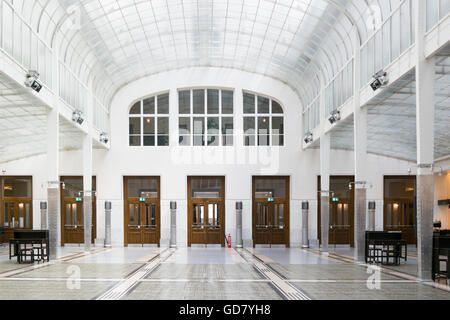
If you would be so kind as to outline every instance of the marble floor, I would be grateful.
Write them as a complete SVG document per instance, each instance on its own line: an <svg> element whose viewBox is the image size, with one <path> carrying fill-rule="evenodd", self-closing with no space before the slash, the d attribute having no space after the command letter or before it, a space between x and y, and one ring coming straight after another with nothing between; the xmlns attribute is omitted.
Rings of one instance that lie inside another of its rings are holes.
<svg viewBox="0 0 450 320"><path fill-rule="evenodd" d="M0 247L0 299L87 300L127 300L154 299L169 300L175 299L208 300L321 300L327 299L340 300L450 300L450 287L445 283L420 282L417 278L417 256L411 247L407 263L397 267L385 267L375 268L369 265L353 263L353 249L347 247L331 248L327 255L317 249L281 248L256 248L234 249L197 247L172 249L147 247L111 248L93 248L89 253L78 247L58 248L57 259L49 263L19 264L15 259L9 260L7 247Z"/></svg>

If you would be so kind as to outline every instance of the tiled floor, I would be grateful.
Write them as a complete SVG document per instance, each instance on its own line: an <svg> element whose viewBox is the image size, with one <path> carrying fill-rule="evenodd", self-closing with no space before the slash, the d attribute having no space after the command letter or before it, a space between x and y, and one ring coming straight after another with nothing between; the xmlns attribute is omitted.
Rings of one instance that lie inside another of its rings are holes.
<svg viewBox="0 0 450 320"><path fill-rule="evenodd" d="M380 273L375 273L370 266L352 263L353 249L346 247L331 248L329 256L316 249L281 248L233 249L196 247L175 249L146 247L114 248L109 249L95 248L87 254L79 246L58 249L58 260L34 265L20 265L8 259L7 248L0 248L0 299L153 299L235 300L322 299L350 300L367 299L375 300L416 299L450 300L450 287L417 282L417 262L413 248L407 263L397 267L381 268Z"/></svg>

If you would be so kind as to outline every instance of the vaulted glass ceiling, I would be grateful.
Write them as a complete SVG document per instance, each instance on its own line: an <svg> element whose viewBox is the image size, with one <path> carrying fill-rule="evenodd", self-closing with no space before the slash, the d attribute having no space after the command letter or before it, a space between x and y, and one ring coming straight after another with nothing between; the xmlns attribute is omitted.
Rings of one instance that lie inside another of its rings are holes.
<svg viewBox="0 0 450 320"><path fill-rule="evenodd" d="M10 0L23 16L42 37L52 49L57 50L60 57L86 85L91 82L96 95L107 105L120 87L144 76L175 69L197 66L228 67L269 76L287 84L297 92L302 100L313 90L310 85L317 86L318 78L329 79L352 57L353 25L363 42L371 32L370 21L383 20L400 4L399 0L172 0Z"/></svg>

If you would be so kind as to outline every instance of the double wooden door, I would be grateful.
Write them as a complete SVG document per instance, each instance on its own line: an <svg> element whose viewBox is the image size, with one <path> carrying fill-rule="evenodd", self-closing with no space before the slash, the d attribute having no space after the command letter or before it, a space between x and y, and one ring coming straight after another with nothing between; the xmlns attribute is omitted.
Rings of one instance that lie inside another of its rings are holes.
<svg viewBox="0 0 450 320"><path fill-rule="evenodd" d="M286 244L286 226L285 221L287 205L285 201L279 200L275 202L269 202L266 200L259 200L254 201L254 208L255 214L254 218L255 224L254 228L255 236L255 244L281 245Z"/></svg>
<svg viewBox="0 0 450 320"><path fill-rule="evenodd" d="M137 176L135 177L124 177L124 242L125 246L132 244L137 244L141 245L154 244L160 246L160 177L154 176Z"/></svg>
<svg viewBox="0 0 450 320"><path fill-rule="evenodd" d="M209 176L203 177L199 176L188 177L188 232L188 246L195 244L219 244L225 247L225 177Z"/></svg>
<svg viewBox="0 0 450 320"><path fill-rule="evenodd" d="M190 201L190 220L191 244L224 244L224 239L225 235L223 231L224 217L224 205L222 199L195 199Z"/></svg>
<svg viewBox="0 0 450 320"><path fill-rule="evenodd" d="M128 221L127 230L127 244L160 244L159 236L160 216L159 211L160 213L159 201L149 200L142 201L136 200L128 200L127 211L127 217Z"/></svg>
<svg viewBox="0 0 450 320"><path fill-rule="evenodd" d="M80 244L84 243L84 233L85 229L84 224L84 212L83 181L83 177L61 177L61 180L64 184L61 194L61 222L62 228L61 241L61 245L70 244ZM96 236L96 198L94 194L92 197L92 208L91 231L91 242L94 243ZM92 184L94 191L96 188L96 180L93 176Z"/></svg>
<svg viewBox="0 0 450 320"><path fill-rule="evenodd" d="M253 244L282 245L289 247L290 243L289 228L289 210L290 178L285 176L254 176L252 185L253 203L252 215L253 227Z"/></svg>

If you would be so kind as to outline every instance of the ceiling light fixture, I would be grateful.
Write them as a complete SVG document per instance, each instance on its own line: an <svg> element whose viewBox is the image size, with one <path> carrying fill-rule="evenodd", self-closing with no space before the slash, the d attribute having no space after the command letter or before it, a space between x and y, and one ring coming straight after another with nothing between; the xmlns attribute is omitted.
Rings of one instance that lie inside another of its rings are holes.
<svg viewBox="0 0 450 320"><path fill-rule="evenodd" d="M82 125L84 121L83 115L81 111L79 110L75 110L72 115L72 121L73 121L79 124L80 125Z"/></svg>
<svg viewBox="0 0 450 320"><path fill-rule="evenodd" d="M311 132L307 132L309 133L306 133L304 140L305 143L308 144L312 142L313 142L313 133Z"/></svg>
<svg viewBox="0 0 450 320"><path fill-rule="evenodd" d="M39 93L41 91L42 87L38 80L39 76L39 74L37 71L33 70L29 70L26 76L25 85L25 86L30 88L35 91Z"/></svg>
<svg viewBox="0 0 450 320"><path fill-rule="evenodd" d="M374 75L373 76L374 80L370 85L374 92L380 88L385 86L389 83L389 79L387 77L387 73L383 70L381 70Z"/></svg>
<svg viewBox="0 0 450 320"><path fill-rule="evenodd" d="M331 125L332 124L333 124L341 120L341 114L339 110L334 110L330 115L328 119Z"/></svg>

